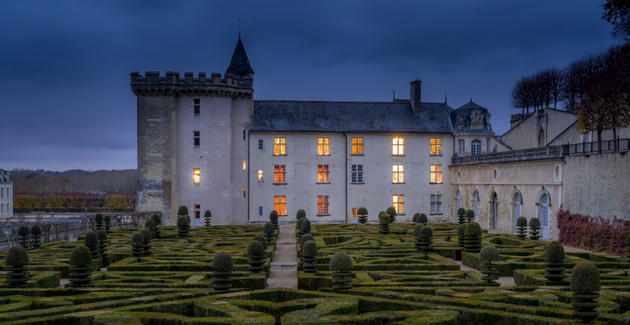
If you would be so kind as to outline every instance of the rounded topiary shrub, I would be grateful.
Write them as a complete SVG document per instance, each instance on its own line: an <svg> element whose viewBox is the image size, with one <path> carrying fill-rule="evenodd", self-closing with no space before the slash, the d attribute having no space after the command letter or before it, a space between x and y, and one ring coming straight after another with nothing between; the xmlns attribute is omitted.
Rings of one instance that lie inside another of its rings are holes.
<svg viewBox="0 0 630 325"><path fill-rule="evenodd" d="M90 250L87 246L83 245L77 245L73 250L69 262L70 265L79 266L91 266L93 261L92 254Z"/></svg>
<svg viewBox="0 0 630 325"><path fill-rule="evenodd" d="M310 233L311 231L311 223L309 219L307 218L305 218L303 222L301 224L301 230L302 234Z"/></svg>
<svg viewBox="0 0 630 325"><path fill-rule="evenodd" d="M188 210L189 209L185 206L180 206L178 210L177 216L187 216L189 215Z"/></svg>
<svg viewBox="0 0 630 325"><path fill-rule="evenodd" d="M141 232L137 232L133 234L132 235L131 240L132 250L131 255L138 258L139 262L141 257L143 254L144 250L144 246L143 244L144 240L144 236Z"/></svg>
<svg viewBox="0 0 630 325"><path fill-rule="evenodd" d="M6 277L6 281L9 285L14 286L20 286L25 284L30 279L27 265L29 264L29 257L27 251L23 247L19 246L12 246L7 253L5 260L5 269L7 272Z"/></svg>
<svg viewBox="0 0 630 325"><path fill-rule="evenodd" d="M353 261L349 255L343 252L338 252L333 255L330 261L329 269L331 272L333 287L334 290L347 290L352 288L352 285L350 284L352 275Z"/></svg>
<svg viewBox="0 0 630 325"><path fill-rule="evenodd" d="M73 249L69 262L70 266L70 273L69 277L70 285L68 286L82 286L91 283L92 267L92 252L87 246L79 245Z"/></svg>
<svg viewBox="0 0 630 325"><path fill-rule="evenodd" d="M103 229L102 229L97 232L97 235L99 243L99 253L103 263L102 266L106 268L109 264L109 256L107 253L107 248L108 244L107 239L107 231Z"/></svg>
<svg viewBox="0 0 630 325"><path fill-rule="evenodd" d="M314 240L309 240L304 242L302 250L301 259L302 264L304 272L309 273L315 273L317 270L317 246Z"/></svg>
<svg viewBox="0 0 630 325"><path fill-rule="evenodd" d="M247 250L247 254L249 259L248 262L249 266L248 270L253 273L259 273L263 270L264 258L266 253L262 245L259 241L253 240L248 244Z"/></svg>
<svg viewBox="0 0 630 325"><path fill-rule="evenodd" d="M109 232L111 228L111 216L107 215L103 217L104 222L105 226L105 230Z"/></svg>
<svg viewBox="0 0 630 325"><path fill-rule="evenodd" d="M362 224L366 224L368 220L368 212L366 208L365 207L361 207L357 210L358 222L358 223Z"/></svg>
<svg viewBox="0 0 630 325"><path fill-rule="evenodd" d="M107 239L107 232L105 230L101 230L97 232L97 237L99 241L99 246L101 241L106 241Z"/></svg>
<svg viewBox="0 0 630 325"><path fill-rule="evenodd" d="M39 225L35 225L30 229L30 233L33 235L41 235L42 233L41 227Z"/></svg>
<svg viewBox="0 0 630 325"><path fill-rule="evenodd" d="M145 223L145 228L148 228L149 230L153 229L157 226L154 220L152 219L148 219Z"/></svg>
<svg viewBox="0 0 630 325"><path fill-rule="evenodd" d="M465 236L465 251L473 253L480 252L481 248L481 241L482 231L480 226L477 222L470 222L466 225Z"/></svg>
<svg viewBox="0 0 630 325"><path fill-rule="evenodd" d="M394 207L390 207L386 209L386 213L390 215L391 221L392 223L396 221L395 220L397 213L396 209Z"/></svg>
<svg viewBox="0 0 630 325"><path fill-rule="evenodd" d="M160 226L161 224L161 217L157 214L155 214L151 216L151 219L155 222L156 226Z"/></svg>
<svg viewBox="0 0 630 325"><path fill-rule="evenodd" d="M205 226L207 227L211 226L211 220L212 214L210 210L206 210L204 214L204 216Z"/></svg>
<svg viewBox="0 0 630 325"><path fill-rule="evenodd" d="M465 216L468 223L469 223L475 220L475 214L474 210L470 209L468 209L467 211L466 209Z"/></svg>
<svg viewBox="0 0 630 325"><path fill-rule="evenodd" d="M391 220L390 216L386 213L382 214L381 214L379 218L379 233L384 234L389 234L390 230L390 226Z"/></svg>
<svg viewBox="0 0 630 325"><path fill-rule="evenodd" d="M150 242L152 237L150 231L147 229L143 229L139 232L143 235L144 239L143 243L144 242Z"/></svg>
<svg viewBox="0 0 630 325"><path fill-rule="evenodd" d="M540 232L541 226L540 222L538 218L531 218L529 222L530 235L530 239L535 240L539 239L540 237Z"/></svg>
<svg viewBox="0 0 630 325"><path fill-rule="evenodd" d="M95 220L98 224L98 222L103 222L103 215L101 213L97 213L95 216Z"/></svg>
<svg viewBox="0 0 630 325"><path fill-rule="evenodd" d="M264 225L263 230L263 234L268 245L271 245L273 241L273 239L275 235L275 229L274 225L270 222L268 222Z"/></svg>
<svg viewBox="0 0 630 325"><path fill-rule="evenodd" d="M98 212L95 216L95 230L98 231L102 229L103 227L103 215L99 213Z"/></svg>
<svg viewBox="0 0 630 325"><path fill-rule="evenodd" d="M412 218L412 222L415 223L417 223L417 219L420 214L421 213L415 213Z"/></svg>
<svg viewBox="0 0 630 325"><path fill-rule="evenodd" d="M543 275L552 283L549 284L555 285L560 284L560 280L561 281L568 276L564 274L565 268L565 262L564 264L565 254L564 247L561 243L557 241L551 242L547 248L545 256L545 270L547 273Z"/></svg>
<svg viewBox="0 0 630 325"><path fill-rule="evenodd" d="M464 246L465 248L465 233L467 225L468 224L460 224L458 227L457 231L458 241L458 246L463 248Z"/></svg>
<svg viewBox="0 0 630 325"><path fill-rule="evenodd" d="M517 219L516 228L517 236L522 239L525 239L527 236L527 219L524 217L522 216Z"/></svg>
<svg viewBox="0 0 630 325"><path fill-rule="evenodd" d="M272 210L270 214L270 221L277 220L279 216L277 211L276 210Z"/></svg>
<svg viewBox="0 0 630 325"><path fill-rule="evenodd" d="M296 214L296 220L298 220L302 218L306 218L306 215L305 210L301 209L299 209Z"/></svg>
<svg viewBox="0 0 630 325"><path fill-rule="evenodd" d="M584 262L582 263L578 263L572 270L571 274L570 289L573 293L573 300L572 304L574 309L573 316L588 322L598 317L599 312L594 310L599 306L599 303L595 301L599 297L599 293L601 286L600 276L597 267L591 263Z"/></svg>
<svg viewBox="0 0 630 325"><path fill-rule="evenodd" d="M481 269L481 273L485 275L481 279L486 281L489 283L494 283L498 276L499 273L495 266L491 265L493 261L501 261L499 252L494 245L486 245L480 250L479 257L482 265Z"/></svg>
<svg viewBox="0 0 630 325"><path fill-rule="evenodd" d="M30 245L29 244L30 242L29 238L30 234L30 230L28 226L24 225L22 225L18 228L17 232L19 245L26 249L28 249Z"/></svg>
<svg viewBox="0 0 630 325"><path fill-rule="evenodd" d="M177 219L178 235L179 238L184 238L188 237L189 232L190 228L190 222L188 217L186 216L182 216Z"/></svg>
<svg viewBox="0 0 630 325"><path fill-rule="evenodd" d="M92 256L92 258L96 260L100 257L99 247L99 243L97 234L93 232L89 232L85 235L84 244L91 252Z"/></svg>
<svg viewBox="0 0 630 325"><path fill-rule="evenodd" d="M38 225L34 225L30 230L30 231L32 237L31 246L34 248L39 248L41 245L40 237L42 233L42 230L40 226Z"/></svg>
<svg viewBox="0 0 630 325"><path fill-rule="evenodd" d="M425 224L425 226L428 222L428 219L426 215L423 213L418 214L417 223L421 224Z"/></svg>
<svg viewBox="0 0 630 325"><path fill-rule="evenodd" d="M164 238L163 237L161 234L161 230L159 227L161 224L161 218L159 215L155 214L153 215L152 215L150 219L155 223L155 229L152 233L153 238L160 239Z"/></svg>
<svg viewBox="0 0 630 325"><path fill-rule="evenodd" d="M457 212L458 222L459 224L463 224L467 222L466 217L466 210L463 208L459 208Z"/></svg>
<svg viewBox="0 0 630 325"><path fill-rule="evenodd" d="M256 235L253 240L259 241L264 246L262 247L266 250L268 246L267 243L266 239L261 235Z"/></svg>
<svg viewBox="0 0 630 325"><path fill-rule="evenodd" d="M416 224L414 227L414 236L416 240L415 248L425 253L425 260L428 259L428 254L432 248L431 246L433 241L432 239L433 235L432 229L428 226L420 224Z"/></svg>
<svg viewBox="0 0 630 325"><path fill-rule="evenodd" d="M232 286L232 280L233 260L229 253L223 252L218 252L213 259L212 266L214 270L213 273L213 288L216 290L229 290Z"/></svg>

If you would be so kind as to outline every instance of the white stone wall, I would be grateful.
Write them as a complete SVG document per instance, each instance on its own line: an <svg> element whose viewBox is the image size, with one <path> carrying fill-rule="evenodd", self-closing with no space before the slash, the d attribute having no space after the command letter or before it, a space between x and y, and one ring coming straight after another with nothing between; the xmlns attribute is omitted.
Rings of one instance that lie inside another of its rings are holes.
<svg viewBox="0 0 630 325"><path fill-rule="evenodd" d="M542 128L544 135L544 143L545 145L557 137L577 120L577 115L569 112L551 109L545 109L544 114L540 115L537 111L504 134L501 139L504 143L508 145L514 150L519 150L539 147L539 133Z"/></svg>
<svg viewBox="0 0 630 325"><path fill-rule="evenodd" d="M392 140L395 135L388 133L362 133L274 132L252 132L250 146L250 222L263 221L268 220L269 213L274 209L274 195L285 195L287 202L287 220L294 220L297 209L304 209L311 220L318 222L343 222L350 221L352 208L367 207L370 221L376 223L379 211L383 211L392 205L392 195L404 195L404 214L399 216L397 220L410 220L415 212L422 212L434 220L448 219L450 215L450 207L451 195L448 183L450 176L448 167L453 151L453 139L451 134L400 134L405 140L405 156L392 156ZM286 137L287 156L273 156L273 137ZM403 164L405 171L405 184L392 184L392 168L393 164ZM318 164L328 164L330 172L330 184L317 184L317 168ZM329 216L317 216L317 199L318 195L329 195ZM331 156L317 156L317 137L329 137ZM286 185L273 185L275 164L286 165ZM430 194L442 194L442 214L430 215ZM443 184L430 184L430 164L441 165ZM363 165L363 184L351 184L352 165ZM430 138L440 138L442 142L442 155L430 156ZM352 155L351 142L353 137L363 137L363 155ZM264 147L263 151L258 149L258 139L263 139ZM263 182L258 182L258 170L263 170ZM258 217L258 206L263 206L263 215Z"/></svg>

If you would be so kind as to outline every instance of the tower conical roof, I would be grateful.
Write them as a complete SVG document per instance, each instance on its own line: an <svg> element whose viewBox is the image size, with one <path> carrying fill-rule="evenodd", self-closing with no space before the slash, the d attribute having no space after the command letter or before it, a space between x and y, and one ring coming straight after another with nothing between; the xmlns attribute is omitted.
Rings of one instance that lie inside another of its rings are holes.
<svg viewBox="0 0 630 325"><path fill-rule="evenodd" d="M233 55L229 66L225 74L232 73L254 73L254 72L249 62L248 58L241 40L239 34L239 38Z"/></svg>

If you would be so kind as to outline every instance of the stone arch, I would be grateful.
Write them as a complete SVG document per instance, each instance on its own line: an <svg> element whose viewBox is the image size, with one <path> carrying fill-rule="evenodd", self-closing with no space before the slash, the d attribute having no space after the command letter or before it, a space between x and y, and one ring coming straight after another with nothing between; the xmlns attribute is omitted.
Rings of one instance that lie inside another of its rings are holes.
<svg viewBox="0 0 630 325"><path fill-rule="evenodd" d="M455 205L457 210L458 210L463 206L462 203L462 195L460 190L457 186L456 188L455 203Z"/></svg>
<svg viewBox="0 0 630 325"><path fill-rule="evenodd" d="M498 215L499 203L498 194L495 188L493 187L489 194L489 198L488 221L488 229L492 229L494 230L498 229L498 221L499 213Z"/></svg>
<svg viewBox="0 0 630 325"><path fill-rule="evenodd" d="M516 233L516 227L517 219L521 216L523 216L522 210L523 208L523 196L520 190L515 187L510 196L511 214L512 218L511 219L511 225L510 230L512 233Z"/></svg>
<svg viewBox="0 0 630 325"><path fill-rule="evenodd" d="M479 206L479 201L480 203L479 196L479 191L475 188L474 190L473 188L471 203L472 201L471 207L475 214L475 222L478 222Z"/></svg>
<svg viewBox="0 0 630 325"><path fill-rule="evenodd" d="M538 194L536 202L537 207L537 217L540 221L542 238L545 239L549 238L550 225L550 221L552 202L550 193L543 187L541 191Z"/></svg>

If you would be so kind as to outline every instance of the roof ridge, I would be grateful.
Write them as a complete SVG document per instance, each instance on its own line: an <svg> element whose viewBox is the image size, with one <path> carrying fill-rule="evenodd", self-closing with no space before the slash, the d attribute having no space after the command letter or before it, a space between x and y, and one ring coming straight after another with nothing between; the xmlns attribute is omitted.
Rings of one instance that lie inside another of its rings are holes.
<svg viewBox="0 0 630 325"><path fill-rule="evenodd" d="M315 100L253 100L256 102L288 102L311 103L372 103L395 104L410 104L408 100L403 102L385 101L337 101ZM445 105L445 103L439 102L420 102L423 104L440 104Z"/></svg>

